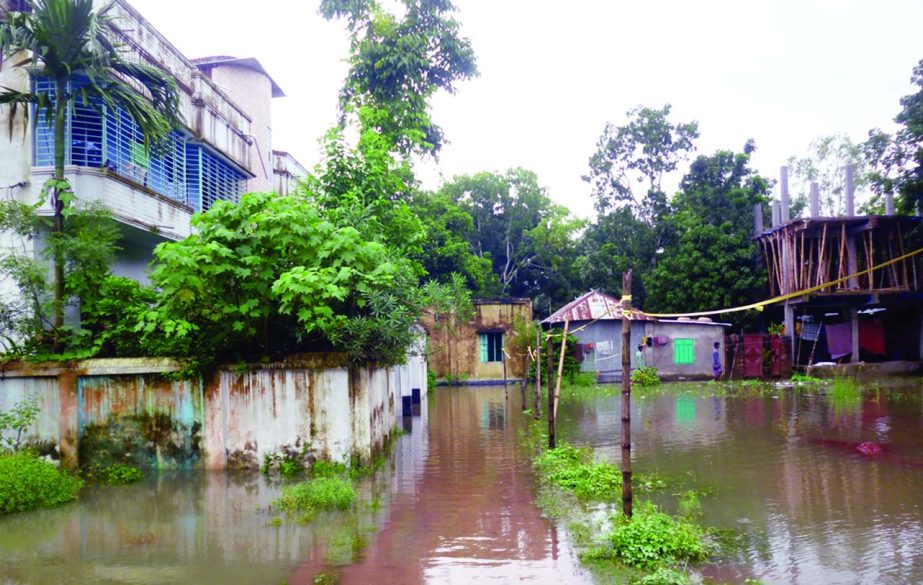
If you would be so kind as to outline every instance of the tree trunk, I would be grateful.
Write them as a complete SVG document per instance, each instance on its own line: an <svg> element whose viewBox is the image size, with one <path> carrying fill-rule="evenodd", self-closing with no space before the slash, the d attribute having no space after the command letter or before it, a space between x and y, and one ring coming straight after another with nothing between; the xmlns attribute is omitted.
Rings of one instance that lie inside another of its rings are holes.
<svg viewBox="0 0 923 585"><path fill-rule="evenodd" d="M59 336L64 324L64 252L60 241L62 237L64 220L63 216L64 202L61 197L64 190L64 170L66 159L66 115L67 111L66 88L66 81L57 80L55 91L55 110L54 131L55 135L54 172L55 185L51 192L51 204L53 212L52 232L51 236L53 248L54 280L53 284L54 298L54 314L53 351L57 354L60 350L60 340Z"/></svg>

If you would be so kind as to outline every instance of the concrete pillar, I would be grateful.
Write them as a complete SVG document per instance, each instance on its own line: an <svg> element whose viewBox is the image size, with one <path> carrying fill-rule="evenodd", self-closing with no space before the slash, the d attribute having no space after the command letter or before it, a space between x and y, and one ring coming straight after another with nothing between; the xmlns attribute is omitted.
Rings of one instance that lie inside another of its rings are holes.
<svg viewBox="0 0 923 585"><path fill-rule="evenodd" d="M790 201L788 179L788 169L787 165L780 168L780 183L781 205L781 214L780 219L782 224L787 223L790 219L790 212L791 206Z"/></svg>
<svg viewBox="0 0 923 585"><path fill-rule="evenodd" d="M772 217L772 226L777 227L781 224L780 217L781 210L780 209L780 203L774 200L771 207Z"/></svg>
<svg viewBox="0 0 923 585"><path fill-rule="evenodd" d="M852 334L852 352L850 361L853 363L859 362L859 333L858 310L859 309L853 308L850 311L850 318Z"/></svg>
<svg viewBox="0 0 923 585"><path fill-rule="evenodd" d="M858 270L857 246L856 245L855 236L847 233L846 249L847 257L847 270L848 274L855 274ZM854 276L848 279L848 288L853 289L859 289L859 281L858 277Z"/></svg>
<svg viewBox="0 0 923 585"><path fill-rule="evenodd" d="M754 217L754 237L757 237L763 233L764 231L763 215L762 204L755 204L753 209Z"/></svg>
<svg viewBox="0 0 923 585"><path fill-rule="evenodd" d="M795 364L797 359L796 353L796 346L794 307L789 301L786 301L784 305L784 323L785 335L789 336L791 346L790 349L790 354L792 357L792 363Z"/></svg>
<svg viewBox="0 0 923 585"><path fill-rule="evenodd" d="M846 192L846 211L845 216L850 217L855 216L855 194L854 179L855 165L846 165L846 187L845 185Z"/></svg>
<svg viewBox="0 0 923 585"><path fill-rule="evenodd" d="M812 181L810 185L810 215L814 218L820 217L820 201L819 186L816 181Z"/></svg>
<svg viewBox="0 0 923 585"><path fill-rule="evenodd" d="M895 210L894 209L894 202L893 193L887 192L885 195L885 215L890 216L894 215Z"/></svg>

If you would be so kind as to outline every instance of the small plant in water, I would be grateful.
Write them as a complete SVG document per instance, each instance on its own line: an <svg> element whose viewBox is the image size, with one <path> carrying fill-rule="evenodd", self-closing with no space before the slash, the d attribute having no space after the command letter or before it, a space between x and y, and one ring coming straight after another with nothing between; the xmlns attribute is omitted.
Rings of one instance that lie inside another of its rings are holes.
<svg viewBox="0 0 923 585"><path fill-rule="evenodd" d="M646 366L634 370L631 375L631 382L640 386L655 386L661 383L658 370L652 366Z"/></svg>
<svg viewBox="0 0 923 585"><path fill-rule="evenodd" d="M131 465L117 463L97 470L95 476L103 483L110 485L125 485L137 482L143 479L143 474L140 469Z"/></svg>
<svg viewBox="0 0 923 585"><path fill-rule="evenodd" d="M615 527L608 536L611 547L611 554L626 564L638 568L652 570L677 562L690 561L694 562L706 560L708 554L703 541L703 531L699 526L687 521L677 519L662 512L650 502L645 502L636 510L630 519L618 513L615 519Z"/></svg>
<svg viewBox="0 0 923 585"><path fill-rule="evenodd" d="M284 488L282 496L273 503L273 508L291 515L299 514L307 521L317 510L348 510L356 498L356 493L350 481L342 477L318 477Z"/></svg>

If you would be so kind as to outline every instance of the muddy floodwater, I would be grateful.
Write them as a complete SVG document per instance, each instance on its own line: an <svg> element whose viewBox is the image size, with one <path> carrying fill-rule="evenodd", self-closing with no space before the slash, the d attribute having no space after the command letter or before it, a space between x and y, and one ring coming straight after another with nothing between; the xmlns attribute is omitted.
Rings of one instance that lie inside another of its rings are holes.
<svg viewBox="0 0 923 585"><path fill-rule="evenodd" d="M322 514L309 524L275 523L266 508L280 493L283 483L257 474L191 472L162 475L128 487L87 487L77 502L56 509L0 518L0 584L77 583L363 584L470 583L593 583L591 576L582 570L565 528L543 518L534 503L534 480L518 439L524 423L517 392L510 390L508 401L502 388L437 388L424 402L420 415L407 420L386 466L373 477L359 482L360 500L353 511ZM714 384L670 386L657 393L636 396L632 411L636 471L657 473L673 484L702 491L703 524L734 530L740 547L701 569L707 579L735 584L750 576L768 583L923 583L923 418L920 380L915 380L836 391L775 389L736 393ZM594 446L602 458L618 460L618 398L610 391L567 395L559 410L561 439Z"/></svg>

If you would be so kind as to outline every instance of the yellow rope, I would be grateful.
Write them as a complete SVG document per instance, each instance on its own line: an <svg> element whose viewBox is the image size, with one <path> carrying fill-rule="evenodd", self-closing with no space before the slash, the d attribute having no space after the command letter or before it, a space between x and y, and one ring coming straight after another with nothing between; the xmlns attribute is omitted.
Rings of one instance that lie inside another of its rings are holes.
<svg viewBox="0 0 923 585"><path fill-rule="evenodd" d="M907 259L923 252L923 247L901 256L847 276L819 285L754 303L727 309L682 313L652 313L642 312L645 316L660 318L697 317L752 310L762 311L764 306L806 295L850 280Z"/></svg>

